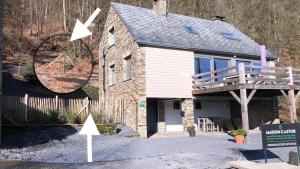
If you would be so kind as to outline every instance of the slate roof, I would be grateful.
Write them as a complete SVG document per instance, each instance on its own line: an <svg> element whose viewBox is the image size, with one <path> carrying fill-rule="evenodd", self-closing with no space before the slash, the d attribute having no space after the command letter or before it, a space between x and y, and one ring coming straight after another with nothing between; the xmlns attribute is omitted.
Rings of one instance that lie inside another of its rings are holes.
<svg viewBox="0 0 300 169"><path fill-rule="evenodd" d="M160 18L153 10L134 6L117 3L112 3L112 6L130 32L137 43L147 45L174 48L192 50L198 52L204 52L220 54L226 54L249 57L260 57L260 45L229 23L217 20L213 21L171 13L169 11L167 18ZM226 39L222 34L225 33L232 33L240 40L234 40ZM186 27L191 28L197 32L196 34L187 32ZM267 58L277 58L272 54L267 51Z"/></svg>

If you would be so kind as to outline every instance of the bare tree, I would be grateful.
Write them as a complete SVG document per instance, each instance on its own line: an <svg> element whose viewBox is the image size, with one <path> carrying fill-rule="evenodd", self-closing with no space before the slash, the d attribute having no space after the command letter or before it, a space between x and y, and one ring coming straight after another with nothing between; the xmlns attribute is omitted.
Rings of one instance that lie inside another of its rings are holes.
<svg viewBox="0 0 300 169"><path fill-rule="evenodd" d="M66 18L66 13L65 0L63 0L63 26L65 34L67 31Z"/></svg>

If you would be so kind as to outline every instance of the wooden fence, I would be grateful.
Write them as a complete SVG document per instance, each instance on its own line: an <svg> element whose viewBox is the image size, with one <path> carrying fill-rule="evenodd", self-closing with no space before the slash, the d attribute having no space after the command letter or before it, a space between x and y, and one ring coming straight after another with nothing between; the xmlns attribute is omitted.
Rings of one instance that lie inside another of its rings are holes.
<svg viewBox="0 0 300 169"><path fill-rule="evenodd" d="M2 104L2 118L7 122L17 124L35 123L37 117L43 116L47 117L52 111L57 112L61 114L65 111L72 113L76 117L85 116L89 113L95 114L97 113L101 114L102 121L106 123L117 123L124 122L124 102L122 99L114 98L105 98L97 100L89 100L88 98L80 99L64 99L56 97L57 98L48 98L30 97L26 95L22 97L16 96L0 96L0 100Z"/></svg>

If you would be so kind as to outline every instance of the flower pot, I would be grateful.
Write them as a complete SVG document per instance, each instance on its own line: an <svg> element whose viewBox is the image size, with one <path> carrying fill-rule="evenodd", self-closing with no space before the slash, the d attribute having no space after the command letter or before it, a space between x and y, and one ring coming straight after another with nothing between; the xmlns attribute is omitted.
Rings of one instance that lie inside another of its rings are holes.
<svg viewBox="0 0 300 169"><path fill-rule="evenodd" d="M236 143L239 144L243 144L245 140L245 137L242 135L238 135L234 137Z"/></svg>
<svg viewBox="0 0 300 169"><path fill-rule="evenodd" d="M196 133L196 131L194 129L193 131L189 131L190 138L191 137L195 137Z"/></svg>

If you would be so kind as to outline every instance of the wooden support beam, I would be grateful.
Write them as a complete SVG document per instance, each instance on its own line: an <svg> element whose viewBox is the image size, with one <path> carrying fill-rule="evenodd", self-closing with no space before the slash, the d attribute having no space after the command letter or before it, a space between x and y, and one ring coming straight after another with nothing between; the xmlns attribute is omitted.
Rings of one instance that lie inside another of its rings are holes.
<svg viewBox="0 0 300 169"><path fill-rule="evenodd" d="M296 98L296 102L300 101L299 100L300 94L300 90L299 90L296 95L295 98Z"/></svg>
<svg viewBox="0 0 300 169"><path fill-rule="evenodd" d="M248 112L248 106L247 93L246 89L240 89L240 94L241 106L242 122L243 129L245 129L248 133L249 129L249 125Z"/></svg>
<svg viewBox="0 0 300 169"><path fill-rule="evenodd" d="M297 121L296 106L296 102L294 90L289 90L288 92L289 100L290 104L289 105L290 111L291 123L295 123Z"/></svg>
<svg viewBox="0 0 300 169"><path fill-rule="evenodd" d="M290 104L289 96L286 94L284 90L280 90L280 91L283 95L287 102Z"/></svg>
<svg viewBox="0 0 300 169"><path fill-rule="evenodd" d="M256 92L258 90L252 90L247 99L247 105L249 103Z"/></svg>
<svg viewBox="0 0 300 169"><path fill-rule="evenodd" d="M230 94L235 98L237 102L241 104L241 101L239 97L238 97L234 91L229 91Z"/></svg>

